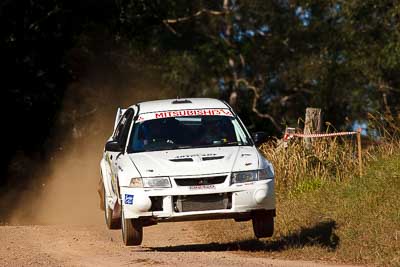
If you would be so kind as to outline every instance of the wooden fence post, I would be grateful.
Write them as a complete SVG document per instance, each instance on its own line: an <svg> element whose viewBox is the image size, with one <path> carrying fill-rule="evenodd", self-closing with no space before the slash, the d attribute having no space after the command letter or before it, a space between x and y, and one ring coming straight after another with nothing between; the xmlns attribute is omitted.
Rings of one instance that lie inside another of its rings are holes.
<svg viewBox="0 0 400 267"><path fill-rule="evenodd" d="M362 155L361 138L361 128L358 128L357 133L357 139L358 153L359 169L359 174L361 178L362 176L363 171L362 168Z"/></svg>
<svg viewBox="0 0 400 267"><path fill-rule="evenodd" d="M304 130L304 134L320 133L322 128L322 118L321 109L317 108L306 108L305 123ZM310 148L312 141L311 143L311 138L304 138L304 142L305 142L307 148Z"/></svg>

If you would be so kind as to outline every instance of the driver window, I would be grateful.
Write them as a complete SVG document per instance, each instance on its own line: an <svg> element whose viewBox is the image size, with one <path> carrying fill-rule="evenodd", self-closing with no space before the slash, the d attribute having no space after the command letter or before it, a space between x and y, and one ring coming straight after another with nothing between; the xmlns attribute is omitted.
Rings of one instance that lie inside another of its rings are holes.
<svg viewBox="0 0 400 267"><path fill-rule="evenodd" d="M129 119L133 112L133 110L132 109L128 109L123 115L117 126L113 136L113 140L119 141L119 142L123 141L124 137L124 133L125 135L127 131L125 130L129 125Z"/></svg>

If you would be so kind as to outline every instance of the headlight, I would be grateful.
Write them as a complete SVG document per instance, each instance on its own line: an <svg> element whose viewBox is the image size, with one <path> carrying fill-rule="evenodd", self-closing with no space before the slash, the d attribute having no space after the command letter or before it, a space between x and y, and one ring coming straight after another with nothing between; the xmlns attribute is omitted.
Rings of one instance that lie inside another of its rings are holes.
<svg viewBox="0 0 400 267"><path fill-rule="evenodd" d="M258 170L258 176L259 180L273 179L274 177L274 170L272 165L269 165L268 167L264 169Z"/></svg>
<svg viewBox="0 0 400 267"><path fill-rule="evenodd" d="M169 177L151 177L147 178L132 178L130 183L130 187L134 187L139 188L137 187L152 188L170 188L171 186L170 180Z"/></svg>
<svg viewBox="0 0 400 267"><path fill-rule="evenodd" d="M130 182L129 187L142 188L143 186L142 178L132 178Z"/></svg>
<svg viewBox="0 0 400 267"><path fill-rule="evenodd" d="M142 178L143 182L143 187L151 187L164 188L168 188L172 186L168 177L152 177L150 178Z"/></svg>
<svg viewBox="0 0 400 267"><path fill-rule="evenodd" d="M261 180L272 179L274 176L273 168L269 167L268 168L259 170L249 171L237 172L233 172L231 176L231 184L238 183L242 183L256 181Z"/></svg>
<svg viewBox="0 0 400 267"><path fill-rule="evenodd" d="M231 178L231 184L237 183L241 183L254 181L258 180L257 177L257 172L256 170L254 171L236 172L232 173Z"/></svg>

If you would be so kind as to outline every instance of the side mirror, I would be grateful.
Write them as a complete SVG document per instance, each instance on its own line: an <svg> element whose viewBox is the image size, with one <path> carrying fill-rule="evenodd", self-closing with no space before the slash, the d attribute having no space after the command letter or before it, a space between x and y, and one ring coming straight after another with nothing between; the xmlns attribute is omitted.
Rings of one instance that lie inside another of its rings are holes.
<svg viewBox="0 0 400 267"><path fill-rule="evenodd" d="M264 132L256 132L252 134L252 137L255 144L257 146L261 145L263 143L267 140L267 134Z"/></svg>
<svg viewBox="0 0 400 267"><path fill-rule="evenodd" d="M108 141L105 146L105 150L107 151L114 152L122 152L122 148L118 142L119 141L110 140L112 141Z"/></svg>

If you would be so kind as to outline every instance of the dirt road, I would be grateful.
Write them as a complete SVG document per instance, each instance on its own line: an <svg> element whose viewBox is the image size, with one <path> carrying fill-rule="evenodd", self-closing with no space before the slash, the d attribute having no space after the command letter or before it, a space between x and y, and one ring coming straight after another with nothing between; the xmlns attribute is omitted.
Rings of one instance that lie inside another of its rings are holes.
<svg viewBox="0 0 400 267"><path fill-rule="evenodd" d="M311 262L278 260L261 257L256 253L244 251L221 244L202 242L202 237L200 232L194 230L195 224L200 222L192 223L170 223L144 228L144 241L141 247L126 247L122 244L120 230L109 231L103 224L98 224L89 226L71 225L25 226L0 226L0 266L136 266L140 265L163 266L295 266L334 266Z"/></svg>

